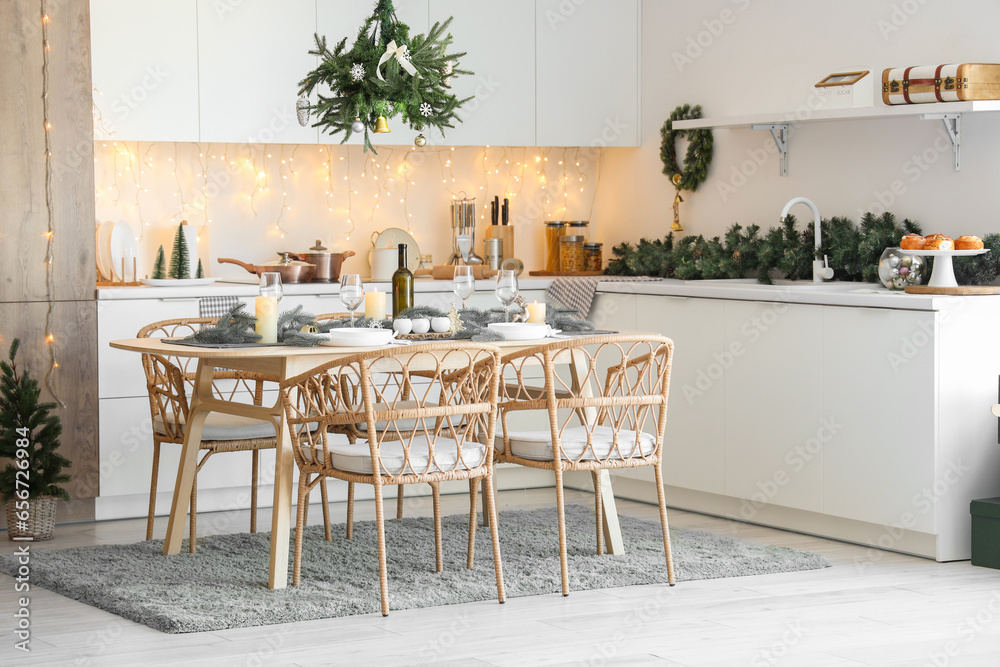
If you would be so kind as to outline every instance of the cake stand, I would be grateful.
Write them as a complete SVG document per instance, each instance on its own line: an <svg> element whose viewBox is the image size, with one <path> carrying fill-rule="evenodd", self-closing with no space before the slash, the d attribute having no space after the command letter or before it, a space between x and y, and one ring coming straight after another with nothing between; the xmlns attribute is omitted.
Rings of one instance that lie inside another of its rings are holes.
<svg viewBox="0 0 1000 667"><path fill-rule="evenodd" d="M970 250L921 250L901 249L900 253L934 258L933 268L930 280L927 284L931 287L958 287L953 268L953 257L972 256L983 254L990 251L986 248Z"/></svg>

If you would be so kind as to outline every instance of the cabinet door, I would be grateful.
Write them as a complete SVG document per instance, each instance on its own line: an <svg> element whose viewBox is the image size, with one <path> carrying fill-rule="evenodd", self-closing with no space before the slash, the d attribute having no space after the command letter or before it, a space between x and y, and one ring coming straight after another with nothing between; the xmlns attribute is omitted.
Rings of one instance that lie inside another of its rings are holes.
<svg viewBox="0 0 1000 667"><path fill-rule="evenodd" d="M823 373L824 417L834 428L832 437L822 445L824 513L885 525L901 524L917 531L934 532L934 512L930 502L916 500L923 490L934 488L935 417L934 313L866 308L823 307Z"/></svg>
<svg viewBox="0 0 1000 667"><path fill-rule="evenodd" d="M635 0L591 0L585 3L562 0L538 0L536 4L536 144L543 146L639 146L639 3Z"/></svg>
<svg viewBox="0 0 1000 667"><path fill-rule="evenodd" d="M458 114L462 122L447 130L443 137L438 131L427 135L430 142L437 144L462 145L534 146L535 142L535 54L533 49L535 26L535 6L533 0L515 0L479 2L464 0L430 0L430 20L444 22L450 15L454 19L448 30L454 39L451 51L468 53L460 61L462 67L475 72L473 76L454 77L453 91L459 99L474 97L460 108Z"/></svg>
<svg viewBox="0 0 1000 667"><path fill-rule="evenodd" d="M91 31L94 101L101 114L101 122L95 125L95 139L179 142L196 142L199 138L199 124L197 16L195 0L91 0Z"/></svg>
<svg viewBox="0 0 1000 667"><path fill-rule="evenodd" d="M807 459L799 453L813 438L822 437L826 424L823 406L822 346L822 306L725 300L725 346L730 355L725 373L725 494L748 500L741 517L751 519L756 505L766 503L819 512L823 510L823 459L818 454Z"/></svg>
<svg viewBox="0 0 1000 667"><path fill-rule="evenodd" d="M636 328L641 331L659 333L671 338L676 346L672 365L667 424L665 433L663 473L666 484L720 494L725 493L725 397L724 384L727 367L724 333L724 301L683 297L638 295L637 300Z"/></svg>
<svg viewBox="0 0 1000 667"><path fill-rule="evenodd" d="M316 65L316 58L307 53L314 45L313 35L316 29L316 0L286 0L282 2L255 2L231 3L198 0L198 33L201 142L258 143L318 143L317 128L299 126L295 106L298 95L298 83Z"/></svg>
<svg viewBox="0 0 1000 667"><path fill-rule="evenodd" d="M331 52L340 40L347 38L346 50L350 49L364 21L372 14L375 3L355 0L317 0L316 14L318 34L327 38L327 44ZM428 27L428 0L395 0L394 5L396 14L399 20L410 28L410 35L426 34ZM416 134L398 122L389 120L390 134L370 134L371 140L376 147L383 145L411 145ZM319 129L319 142L323 144L340 144L344 135L330 135ZM353 134L347 145L363 145L363 134ZM329 88L323 88L321 94L330 95Z"/></svg>

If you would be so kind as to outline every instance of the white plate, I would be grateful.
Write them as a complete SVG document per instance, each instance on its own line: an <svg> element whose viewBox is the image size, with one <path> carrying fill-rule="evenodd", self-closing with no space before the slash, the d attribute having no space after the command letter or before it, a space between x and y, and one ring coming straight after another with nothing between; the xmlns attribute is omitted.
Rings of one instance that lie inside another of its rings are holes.
<svg viewBox="0 0 1000 667"><path fill-rule="evenodd" d="M148 279L150 278L141 279L140 282L146 285L156 287L189 287L206 285L214 283L217 279L216 277L207 277L205 278L179 279Z"/></svg>
<svg viewBox="0 0 1000 667"><path fill-rule="evenodd" d="M138 245L130 225L125 220L115 223L111 232L109 245L112 262L112 268L115 278L120 281L134 281L136 278L132 260L138 257ZM124 260L124 274L121 272Z"/></svg>
<svg viewBox="0 0 1000 667"><path fill-rule="evenodd" d="M407 244L407 267L411 272L415 272L419 265L419 249L413 237L405 230L398 228L389 228L379 233L373 244L376 249L383 249L388 247L397 248L400 243Z"/></svg>
<svg viewBox="0 0 1000 667"><path fill-rule="evenodd" d="M114 276L112 265L113 264L110 251L110 242L111 236L115 223L108 221L100 224L97 234L97 260L100 271L107 280L111 280Z"/></svg>
<svg viewBox="0 0 1000 667"><path fill-rule="evenodd" d="M387 329L349 328L339 328L332 330L326 334L327 340L320 343L320 345L338 347L366 347L383 346L389 344L394 335L394 331Z"/></svg>
<svg viewBox="0 0 1000 667"><path fill-rule="evenodd" d="M508 340L531 340L542 339L548 336L550 332L549 325L541 323L490 323L488 327L504 336Z"/></svg>

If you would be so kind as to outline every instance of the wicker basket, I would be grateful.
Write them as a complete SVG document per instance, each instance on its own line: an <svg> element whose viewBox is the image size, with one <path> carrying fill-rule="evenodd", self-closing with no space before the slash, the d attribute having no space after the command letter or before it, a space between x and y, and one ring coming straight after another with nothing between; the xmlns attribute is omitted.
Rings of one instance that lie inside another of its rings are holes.
<svg viewBox="0 0 1000 667"><path fill-rule="evenodd" d="M57 498L48 496L44 496L28 501L28 518L27 522L21 522L17 519L16 500L9 500L5 505L9 541L18 538L30 538L35 541L39 541L52 539L54 533Z"/></svg>

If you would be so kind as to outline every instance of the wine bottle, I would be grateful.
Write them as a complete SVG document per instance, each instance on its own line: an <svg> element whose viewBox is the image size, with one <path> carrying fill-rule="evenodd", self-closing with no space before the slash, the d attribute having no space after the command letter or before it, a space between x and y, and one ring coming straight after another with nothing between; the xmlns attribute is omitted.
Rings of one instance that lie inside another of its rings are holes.
<svg viewBox="0 0 1000 667"><path fill-rule="evenodd" d="M398 244L398 267L391 278L392 288L392 313L394 318L398 317L400 313L414 305L414 276L408 269L406 263L406 244Z"/></svg>

